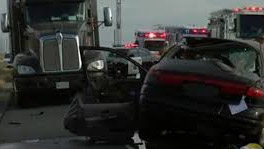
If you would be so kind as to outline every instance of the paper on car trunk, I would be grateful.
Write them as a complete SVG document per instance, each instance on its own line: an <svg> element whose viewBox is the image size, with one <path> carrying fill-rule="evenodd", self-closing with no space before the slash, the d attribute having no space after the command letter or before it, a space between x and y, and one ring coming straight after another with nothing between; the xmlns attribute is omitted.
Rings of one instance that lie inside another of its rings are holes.
<svg viewBox="0 0 264 149"><path fill-rule="evenodd" d="M230 104L228 105L231 113L233 115L237 114L244 111L248 109L248 107L245 101L245 96L242 96L242 98L239 104L235 105Z"/></svg>

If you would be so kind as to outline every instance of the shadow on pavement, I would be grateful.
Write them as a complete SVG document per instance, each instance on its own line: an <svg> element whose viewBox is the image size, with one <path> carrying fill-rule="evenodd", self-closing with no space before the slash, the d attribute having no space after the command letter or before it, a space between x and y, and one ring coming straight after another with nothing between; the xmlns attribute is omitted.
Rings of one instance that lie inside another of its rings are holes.
<svg viewBox="0 0 264 149"><path fill-rule="evenodd" d="M24 109L35 108L52 106L67 105L69 105L71 100L72 96L68 94L53 94L39 95L35 95L28 97L27 97L23 100L27 100L26 104L20 105L19 105L15 96L14 93L10 93L10 98L8 102L8 108L9 110L14 109Z"/></svg>

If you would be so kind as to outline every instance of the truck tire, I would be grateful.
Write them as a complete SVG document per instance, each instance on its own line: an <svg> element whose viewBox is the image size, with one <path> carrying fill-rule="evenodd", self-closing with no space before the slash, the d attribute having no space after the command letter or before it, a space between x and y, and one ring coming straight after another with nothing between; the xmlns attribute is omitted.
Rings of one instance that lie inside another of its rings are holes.
<svg viewBox="0 0 264 149"><path fill-rule="evenodd" d="M16 92L15 95L15 100L17 104L18 107L22 108L26 108L30 106L29 98L30 97L25 94Z"/></svg>

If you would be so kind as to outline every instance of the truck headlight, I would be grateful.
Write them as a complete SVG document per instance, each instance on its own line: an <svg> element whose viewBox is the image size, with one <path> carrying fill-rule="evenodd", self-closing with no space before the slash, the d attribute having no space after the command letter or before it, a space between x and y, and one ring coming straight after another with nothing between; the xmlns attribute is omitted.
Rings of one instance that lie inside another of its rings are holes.
<svg viewBox="0 0 264 149"><path fill-rule="evenodd" d="M104 68L104 61L102 60L99 60L95 61L89 64L87 68L88 71L94 71L103 70Z"/></svg>
<svg viewBox="0 0 264 149"><path fill-rule="evenodd" d="M22 65L18 65L17 68L18 73L21 74L33 74L37 72L30 66Z"/></svg>

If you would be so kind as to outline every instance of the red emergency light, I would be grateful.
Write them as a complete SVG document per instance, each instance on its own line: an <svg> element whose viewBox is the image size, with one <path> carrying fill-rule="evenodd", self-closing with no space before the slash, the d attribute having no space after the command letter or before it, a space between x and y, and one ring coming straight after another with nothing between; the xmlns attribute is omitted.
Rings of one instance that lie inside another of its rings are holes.
<svg viewBox="0 0 264 149"><path fill-rule="evenodd" d="M197 29L192 29L193 34L194 33L197 33L198 32Z"/></svg>
<svg viewBox="0 0 264 149"><path fill-rule="evenodd" d="M148 38L166 38L166 33L160 33L148 32L150 33L145 33L145 37Z"/></svg>
<svg viewBox="0 0 264 149"><path fill-rule="evenodd" d="M244 9L245 11L249 11L254 12L263 11L263 8L261 7L257 7L251 6L253 7L245 7Z"/></svg>
<svg viewBox="0 0 264 149"><path fill-rule="evenodd" d="M233 11L234 12L236 13L241 11L241 9L239 8L234 8Z"/></svg>
<svg viewBox="0 0 264 149"><path fill-rule="evenodd" d="M207 33L207 30L206 29L202 29L201 32L203 33Z"/></svg>
<svg viewBox="0 0 264 149"><path fill-rule="evenodd" d="M161 33L160 36L160 38L166 38L166 33Z"/></svg>
<svg viewBox="0 0 264 149"><path fill-rule="evenodd" d="M133 48L138 47L138 45L134 43L126 43L125 46L125 48Z"/></svg>
<svg viewBox="0 0 264 149"><path fill-rule="evenodd" d="M154 33L149 33L148 36L150 38L156 38L158 36Z"/></svg>
<svg viewBox="0 0 264 149"><path fill-rule="evenodd" d="M204 28L196 28L198 29L194 28L196 29L191 29L190 32L192 34L207 34L208 32L208 30Z"/></svg>

